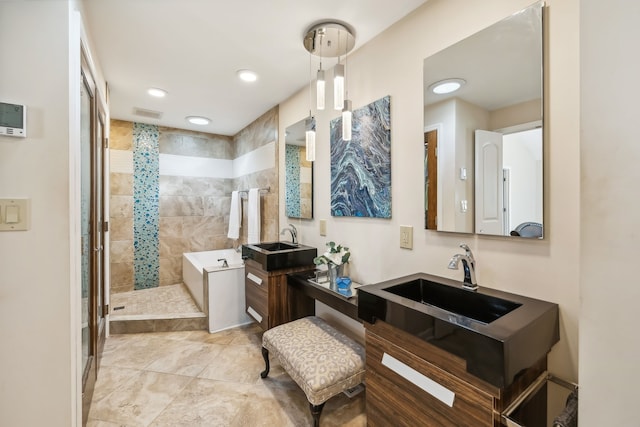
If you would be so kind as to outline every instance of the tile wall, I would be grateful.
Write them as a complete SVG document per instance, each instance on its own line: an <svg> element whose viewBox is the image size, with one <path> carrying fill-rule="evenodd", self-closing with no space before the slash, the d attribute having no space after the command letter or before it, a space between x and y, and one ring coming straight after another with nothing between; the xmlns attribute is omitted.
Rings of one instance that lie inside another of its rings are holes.
<svg viewBox="0 0 640 427"><path fill-rule="evenodd" d="M246 189L256 187L269 187L271 192L263 194L261 202L262 220L261 240L278 240L278 212L277 129L278 115L276 107L265 114L233 137L216 135L157 126L157 142L159 173L156 190L152 182L146 181L146 193L134 195L135 182L142 179L135 170L134 130L139 124L117 120L111 120L110 137L110 244L111 293L126 292L140 288L169 285L182 282L182 253L229 248L239 244L227 238L230 194L233 189ZM141 255L147 264L158 263L158 276L154 279L153 274L139 275L136 270L136 255ZM157 254L153 249L153 228L135 228L136 221L157 223ZM139 208L153 200L155 190L159 199L157 210ZM152 245L142 250L134 245L137 237ZM240 243L246 242L247 230L242 226ZM246 198L243 202L243 225L246 221Z"/></svg>

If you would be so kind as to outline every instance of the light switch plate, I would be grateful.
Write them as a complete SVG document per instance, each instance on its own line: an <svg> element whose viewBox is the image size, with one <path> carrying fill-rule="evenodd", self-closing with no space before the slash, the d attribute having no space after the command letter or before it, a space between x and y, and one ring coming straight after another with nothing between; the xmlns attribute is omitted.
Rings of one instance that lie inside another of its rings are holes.
<svg viewBox="0 0 640 427"><path fill-rule="evenodd" d="M13 198L9 199L0 199L0 231L24 231L29 229L30 205L30 199L24 198Z"/></svg>
<svg viewBox="0 0 640 427"><path fill-rule="evenodd" d="M326 236L326 220L322 219L320 220L319 221L319 227L320 235L322 236Z"/></svg>
<svg viewBox="0 0 640 427"><path fill-rule="evenodd" d="M400 226L400 247L403 248L412 249L413 247L413 227L411 226Z"/></svg>

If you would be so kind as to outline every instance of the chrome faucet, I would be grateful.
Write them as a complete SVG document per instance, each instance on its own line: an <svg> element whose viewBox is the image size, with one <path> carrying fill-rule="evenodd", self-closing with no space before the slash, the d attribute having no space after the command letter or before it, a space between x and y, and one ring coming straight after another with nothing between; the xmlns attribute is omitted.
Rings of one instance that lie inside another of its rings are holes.
<svg viewBox="0 0 640 427"><path fill-rule="evenodd" d="M282 229L280 235L284 235L285 231L289 231L291 235L292 244L296 245L298 244L297 239L297 230L295 226L289 223L289 227Z"/></svg>
<svg viewBox="0 0 640 427"><path fill-rule="evenodd" d="M464 275L463 288L476 291L478 287L475 275L475 259L471 250L466 244L460 244L460 247L465 250L465 254L455 254L451 259L448 265L449 269L457 270L460 262L463 264Z"/></svg>
<svg viewBox="0 0 640 427"><path fill-rule="evenodd" d="M217 262L223 261L222 268L227 268L229 267L228 262L226 258L222 258L217 260L219 261Z"/></svg>

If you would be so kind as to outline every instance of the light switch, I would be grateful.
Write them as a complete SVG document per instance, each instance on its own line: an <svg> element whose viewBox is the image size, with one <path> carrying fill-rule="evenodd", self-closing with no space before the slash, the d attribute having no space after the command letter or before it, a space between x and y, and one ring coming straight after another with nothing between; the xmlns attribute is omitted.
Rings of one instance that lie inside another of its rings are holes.
<svg viewBox="0 0 640 427"><path fill-rule="evenodd" d="M411 226L400 226L400 246L401 248L412 249L413 247L413 237L412 235L413 231L413 227Z"/></svg>
<svg viewBox="0 0 640 427"><path fill-rule="evenodd" d="M318 221L320 222L319 223L320 235L322 236L326 236L326 220L322 219Z"/></svg>
<svg viewBox="0 0 640 427"><path fill-rule="evenodd" d="M19 223L19 206L12 205L14 206L6 206L5 211L5 223L8 224L14 224Z"/></svg>
<svg viewBox="0 0 640 427"><path fill-rule="evenodd" d="M29 223L30 199L24 198L6 198L4 199L0 199L0 213L4 214L0 220L0 231L24 231L29 229Z"/></svg>

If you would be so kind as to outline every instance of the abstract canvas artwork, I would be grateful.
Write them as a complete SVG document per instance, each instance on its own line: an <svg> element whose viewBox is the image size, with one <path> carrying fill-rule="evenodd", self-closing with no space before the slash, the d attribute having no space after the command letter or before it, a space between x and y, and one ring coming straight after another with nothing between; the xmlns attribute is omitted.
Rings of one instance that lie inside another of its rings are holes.
<svg viewBox="0 0 640 427"><path fill-rule="evenodd" d="M346 142L342 138L342 117L332 120L330 124L331 152L331 216L391 218L391 139L390 116L390 97L387 96L359 109L353 111L352 139Z"/></svg>

